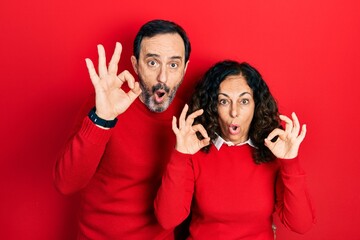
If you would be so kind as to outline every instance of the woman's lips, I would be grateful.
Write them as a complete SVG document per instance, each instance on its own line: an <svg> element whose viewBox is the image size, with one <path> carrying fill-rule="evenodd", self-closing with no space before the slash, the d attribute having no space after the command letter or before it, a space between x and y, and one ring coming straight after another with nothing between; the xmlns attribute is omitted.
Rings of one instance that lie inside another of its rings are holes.
<svg viewBox="0 0 360 240"><path fill-rule="evenodd" d="M229 130L230 134L234 135L239 133L240 132L240 128L239 125L233 124L232 123L229 127Z"/></svg>

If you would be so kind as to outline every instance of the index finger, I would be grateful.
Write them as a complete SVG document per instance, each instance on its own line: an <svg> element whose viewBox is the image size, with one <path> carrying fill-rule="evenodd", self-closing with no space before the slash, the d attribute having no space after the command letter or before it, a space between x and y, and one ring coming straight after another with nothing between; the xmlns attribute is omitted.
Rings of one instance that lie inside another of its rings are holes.
<svg viewBox="0 0 360 240"><path fill-rule="evenodd" d="M286 123L285 130L287 132L291 133L291 132L293 128L293 124L292 120L288 117L284 115L279 115L279 118L282 120Z"/></svg>
<svg viewBox="0 0 360 240"><path fill-rule="evenodd" d="M135 79L129 71L125 70L119 74L118 77L120 80L119 87L121 87L124 82L128 82L127 83L130 89L134 89Z"/></svg>
<svg viewBox="0 0 360 240"><path fill-rule="evenodd" d="M190 125L191 127L193 123L195 119L195 118L203 114L203 109L200 109L192 113L187 117L186 121L186 125L190 127Z"/></svg>
<svg viewBox="0 0 360 240"><path fill-rule="evenodd" d="M111 74L116 75L118 70L118 64L120 60L122 49L122 45L118 42L116 42L116 44L114 52L111 59L109 63L109 67L108 70L109 74Z"/></svg>

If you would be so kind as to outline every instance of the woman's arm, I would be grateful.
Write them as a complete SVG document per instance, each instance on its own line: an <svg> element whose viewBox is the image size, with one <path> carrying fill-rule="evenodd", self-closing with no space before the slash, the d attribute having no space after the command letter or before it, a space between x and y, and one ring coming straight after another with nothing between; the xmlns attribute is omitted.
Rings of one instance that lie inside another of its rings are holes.
<svg viewBox="0 0 360 240"><path fill-rule="evenodd" d="M154 204L155 214L161 226L165 229L170 229L180 224L189 215L194 191L194 175L191 155L181 153L176 150L174 150L162 179L162 184L158 191Z"/></svg>
<svg viewBox="0 0 360 240"><path fill-rule="evenodd" d="M276 200L275 209L283 224L289 229L298 233L304 233L310 229L315 222L315 218L314 211L308 191L306 184L306 176L300 165L298 157L291 159L277 159L280 163L280 170L276 184Z"/></svg>

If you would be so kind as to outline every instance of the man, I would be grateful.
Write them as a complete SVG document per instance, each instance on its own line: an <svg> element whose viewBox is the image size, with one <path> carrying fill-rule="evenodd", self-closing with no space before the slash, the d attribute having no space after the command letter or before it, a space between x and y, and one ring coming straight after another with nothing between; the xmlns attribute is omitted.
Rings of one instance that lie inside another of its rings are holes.
<svg viewBox="0 0 360 240"><path fill-rule="evenodd" d="M54 174L55 183L60 192L67 194L81 190L81 208L79 212L79 239L174 239L173 230L168 231L161 228L154 215L153 208L153 201L160 183L163 171L175 142L171 127L172 116L178 115L184 103L174 97L186 71L191 49L187 35L181 27L172 22L161 20L153 20L142 26L137 35L134 42L134 54L131 58L132 65L140 81L136 82L134 78L128 71L124 71L117 75L121 51L121 44L117 43L112 57L107 68L104 47L98 44L99 64L97 73L91 60L86 58L86 63L95 92L95 108L93 102L85 109L90 112L82 121L78 129L68 143L60 159L56 162ZM130 90L125 91L120 87L126 82Z"/></svg>

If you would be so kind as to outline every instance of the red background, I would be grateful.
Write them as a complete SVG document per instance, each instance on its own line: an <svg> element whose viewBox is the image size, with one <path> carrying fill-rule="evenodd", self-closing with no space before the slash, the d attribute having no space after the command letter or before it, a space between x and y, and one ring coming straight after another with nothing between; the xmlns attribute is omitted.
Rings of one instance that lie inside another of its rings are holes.
<svg viewBox="0 0 360 240"><path fill-rule="evenodd" d="M84 1L2 0L0 4L0 86L1 132L0 171L0 239L26 239L53 240L70 239L74 238L74 197L64 197L55 190L52 180L52 166L73 124L78 109L92 90L84 59L89 57L96 61L97 56L96 47L98 43L104 44L108 54L112 53L116 41L121 41L124 47L120 69L130 68L130 60L133 39L139 27L148 20L155 18L163 18L176 21L186 29L191 40L193 49L187 74L179 95L186 98L188 91L199 76L211 65L217 61L228 58L249 62L260 70L278 101L282 112L286 114L296 111L301 121L308 124L308 134L301 148L303 165L308 175L308 184L316 207L317 223L310 232L303 236L290 232L279 225L278 239L294 240L299 239L317 240L360 239L360 160L358 151L359 135L359 108L360 8L358 0L248 1L239 0L177 1Z"/></svg>

